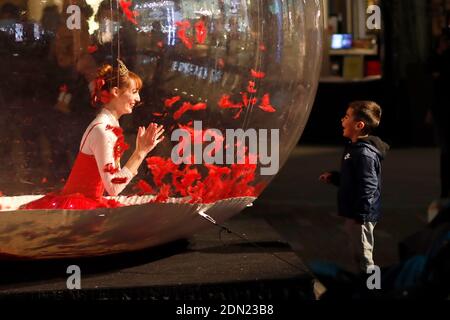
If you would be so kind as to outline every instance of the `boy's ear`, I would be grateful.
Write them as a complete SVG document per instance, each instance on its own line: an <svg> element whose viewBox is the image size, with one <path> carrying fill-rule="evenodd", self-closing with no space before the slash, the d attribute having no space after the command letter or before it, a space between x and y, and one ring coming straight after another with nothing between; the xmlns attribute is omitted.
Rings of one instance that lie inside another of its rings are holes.
<svg viewBox="0 0 450 320"><path fill-rule="evenodd" d="M359 130L363 130L365 127L365 123L362 121L358 121L356 125L356 128Z"/></svg>

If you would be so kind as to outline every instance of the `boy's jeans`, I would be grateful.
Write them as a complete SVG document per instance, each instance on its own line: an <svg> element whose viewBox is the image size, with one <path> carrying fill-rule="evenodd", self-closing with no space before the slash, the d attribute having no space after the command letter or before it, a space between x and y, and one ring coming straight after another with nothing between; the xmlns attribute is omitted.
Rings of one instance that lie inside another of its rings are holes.
<svg viewBox="0 0 450 320"><path fill-rule="evenodd" d="M351 219L346 219L344 227L345 230L349 239L350 248L351 254L353 260L358 266L359 271L366 273L367 272L367 268L374 265L373 255L374 243L374 236L373 231L377 222L367 222L363 224L360 224Z"/></svg>

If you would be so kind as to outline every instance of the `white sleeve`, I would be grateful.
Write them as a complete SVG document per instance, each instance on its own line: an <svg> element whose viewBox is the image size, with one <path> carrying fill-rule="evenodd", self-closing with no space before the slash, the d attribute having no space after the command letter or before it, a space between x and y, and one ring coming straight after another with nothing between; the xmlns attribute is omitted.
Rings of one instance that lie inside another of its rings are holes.
<svg viewBox="0 0 450 320"><path fill-rule="evenodd" d="M91 152L94 156L98 167L99 173L103 182L106 192L111 196L116 196L125 188L135 175L126 167L122 168L115 168L114 151L114 146L117 140L117 138L111 130L106 130L105 125L97 125L92 131L87 138L85 145Z"/></svg>

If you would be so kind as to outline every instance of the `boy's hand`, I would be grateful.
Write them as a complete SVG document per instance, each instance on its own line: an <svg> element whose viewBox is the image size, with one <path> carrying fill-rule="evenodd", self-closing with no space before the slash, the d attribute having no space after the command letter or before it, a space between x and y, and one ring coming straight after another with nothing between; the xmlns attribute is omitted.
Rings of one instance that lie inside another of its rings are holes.
<svg viewBox="0 0 450 320"><path fill-rule="evenodd" d="M332 182L331 181L332 173L330 172L326 172L322 173L319 177L319 181L323 182L328 184Z"/></svg>

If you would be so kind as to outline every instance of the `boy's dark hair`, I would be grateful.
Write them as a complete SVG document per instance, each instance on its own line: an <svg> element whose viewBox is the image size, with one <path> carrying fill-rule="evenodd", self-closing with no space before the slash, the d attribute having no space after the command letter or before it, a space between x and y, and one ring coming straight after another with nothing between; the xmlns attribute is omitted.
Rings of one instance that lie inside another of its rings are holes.
<svg viewBox="0 0 450 320"><path fill-rule="evenodd" d="M352 109L354 118L357 121L361 121L365 123L365 126L362 133L367 134L371 133L374 129L378 127L381 119L382 111L381 107L376 103L372 101L356 101L351 103L348 107Z"/></svg>

